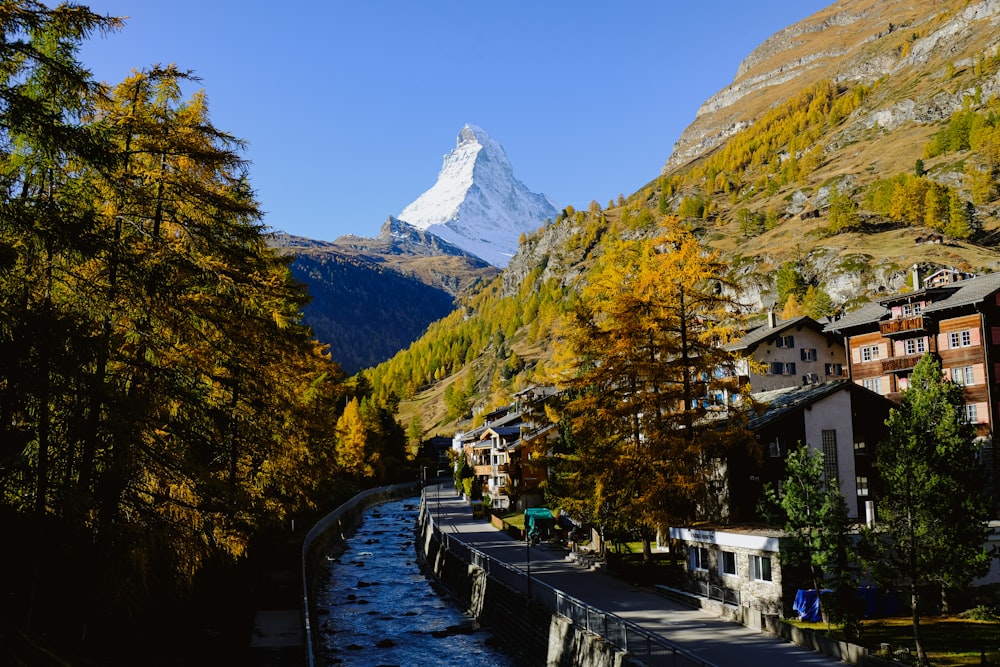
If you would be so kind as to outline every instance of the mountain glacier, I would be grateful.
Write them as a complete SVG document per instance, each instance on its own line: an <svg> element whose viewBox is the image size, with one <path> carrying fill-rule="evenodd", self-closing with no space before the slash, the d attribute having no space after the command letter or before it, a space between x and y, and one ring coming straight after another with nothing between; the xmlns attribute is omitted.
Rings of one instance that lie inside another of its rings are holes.
<svg viewBox="0 0 1000 667"><path fill-rule="evenodd" d="M517 249L521 234L533 232L547 219L554 219L558 212L556 205L545 195L532 192L515 177L504 149L483 130L475 125L467 124L460 131L455 148L446 155L436 183L402 211L398 218L419 229L436 235L498 267L505 267Z"/></svg>

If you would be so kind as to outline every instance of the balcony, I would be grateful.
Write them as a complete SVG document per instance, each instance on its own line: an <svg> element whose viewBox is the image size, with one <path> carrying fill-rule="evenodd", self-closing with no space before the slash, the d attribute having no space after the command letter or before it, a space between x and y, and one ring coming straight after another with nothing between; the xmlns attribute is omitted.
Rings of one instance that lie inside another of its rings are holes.
<svg viewBox="0 0 1000 667"><path fill-rule="evenodd" d="M501 464L495 466L491 464L478 464L473 466L473 474L476 476L493 476L495 471L498 474L507 474L509 470L509 464Z"/></svg>
<svg viewBox="0 0 1000 667"><path fill-rule="evenodd" d="M896 318L886 321L880 323L880 332L882 336L891 337L909 335L916 333L928 332L932 322L921 314L916 316L902 317Z"/></svg>
<svg viewBox="0 0 1000 667"><path fill-rule="evenodd" d="M899 357L895 357L882 360L881 365L883 374L905 372L913 369L922 358L923 354L916 354Z"/></svg>

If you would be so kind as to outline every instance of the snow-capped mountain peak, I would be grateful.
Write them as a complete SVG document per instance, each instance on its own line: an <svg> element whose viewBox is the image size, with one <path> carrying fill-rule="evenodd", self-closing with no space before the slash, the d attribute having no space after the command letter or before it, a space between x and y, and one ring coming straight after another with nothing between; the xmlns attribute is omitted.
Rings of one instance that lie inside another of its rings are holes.
<svg viewBox="0 0 1000 667"><path fill-rule="evenodd" d="M467 124L460 130L455 148L446 155L436 183L402 211L398 217L419 229L428 231L483 259L496 266L504 267L516 251L521 234L534 231L547 219L555 218L558 208L546 195L534 193L514 177L512 168L503 147L478 126Z"/></svg>

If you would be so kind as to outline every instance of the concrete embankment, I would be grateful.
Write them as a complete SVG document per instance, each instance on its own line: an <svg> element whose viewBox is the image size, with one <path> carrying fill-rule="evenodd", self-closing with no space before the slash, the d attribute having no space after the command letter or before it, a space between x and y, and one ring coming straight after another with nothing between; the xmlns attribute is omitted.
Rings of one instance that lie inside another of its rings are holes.
<svg viewBox="0 0 1000 667"><path fill-rule="evenodd" d="M451 536L442 535L425 503L421 503L417 547L428 568L450 593L454 600L480 623L493 631L508 652L522 657L526 664L554 667L625 667L631 664L626 654L594 634L580 629L569 619L553 612L526 594L504 583L464 557L453 545Z"/></svg>

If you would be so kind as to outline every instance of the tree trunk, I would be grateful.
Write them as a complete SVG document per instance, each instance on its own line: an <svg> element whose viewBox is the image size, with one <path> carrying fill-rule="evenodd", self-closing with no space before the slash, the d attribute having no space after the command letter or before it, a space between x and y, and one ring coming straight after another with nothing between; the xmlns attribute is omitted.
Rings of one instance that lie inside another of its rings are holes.
<svg viewBox="0 0 1000 667"><path fill-rule="evenodd" d="M923 665L927 664L927 657L922 642L920 624L919 602L920 598L917 585L916 583L911 583L911 594L912 616L913 632L918 664Z"/></svg>
<svg viewBox="0 0 1000 667"><path fill-rule="evenodd" d="M51 419L51 389L52 379L50 366L51 344L48 334L48 328L53 310L51 293L52 281L52 265L53 255L51 245L48 245L46 255L47 264L45 274L46 280L44 305L42 315L38 320L42 325L37 333L39 367L41 382L38 393L38 406L36 482L34 505L36 530L30 592L26 613L26 627L30 632L37 599L40 580L42 576L41 565L44 546L44 529L47 512Z"/></svg>

